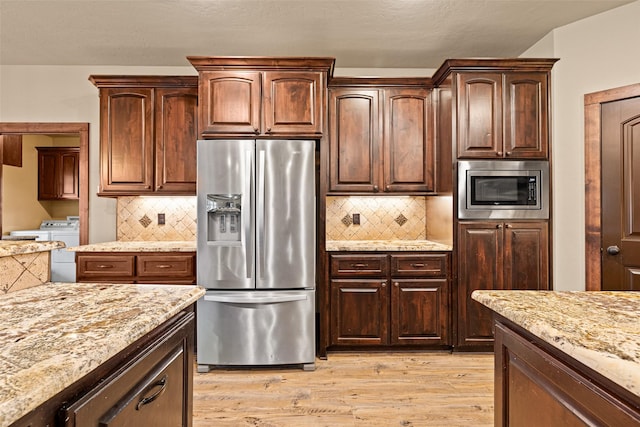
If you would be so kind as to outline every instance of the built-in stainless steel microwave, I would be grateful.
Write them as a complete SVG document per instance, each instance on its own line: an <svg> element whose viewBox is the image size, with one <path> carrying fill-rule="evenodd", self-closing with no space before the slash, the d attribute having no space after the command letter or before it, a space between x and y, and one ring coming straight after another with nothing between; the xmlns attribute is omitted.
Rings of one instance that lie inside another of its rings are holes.
<svg viewBox="0 0 640 427"><path fill-rule="evenodd" d="M458 161L458 216L462 219L549 219L549 161L481 160L476 161Z"/></svg>

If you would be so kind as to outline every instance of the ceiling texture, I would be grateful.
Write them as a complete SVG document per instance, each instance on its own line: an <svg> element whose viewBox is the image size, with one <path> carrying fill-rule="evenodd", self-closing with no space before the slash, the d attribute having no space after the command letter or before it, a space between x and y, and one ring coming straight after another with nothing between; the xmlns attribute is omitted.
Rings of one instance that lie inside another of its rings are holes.
<svg viewBox="0 0 640 427"><path fill-rule="evenodd" d="M190 66L185 56L335 56L337 68L437 68L446 58L485 57L517 57L553 29L628 3L633 0L199 0L43 0L0 0L0 65L113 65L136 66Z"/></svg>

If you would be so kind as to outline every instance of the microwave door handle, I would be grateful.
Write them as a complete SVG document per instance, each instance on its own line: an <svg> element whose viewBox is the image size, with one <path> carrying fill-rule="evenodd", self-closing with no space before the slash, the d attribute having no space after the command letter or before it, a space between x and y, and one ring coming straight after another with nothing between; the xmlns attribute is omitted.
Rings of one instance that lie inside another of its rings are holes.
<svg viewBox="0 0 640 427"><path fill-rule="evenodd" d="M244 177L243 190L243 196L245 200L243 200L241 205L242 237L245 255L246 278L251 280L252 276L254 258L252 245L251 224L251 214L252 208L251 203L253 186L252 182L254 166L252 156L252 149L245 149L245 164L249 171L249 175Z"/></svg>

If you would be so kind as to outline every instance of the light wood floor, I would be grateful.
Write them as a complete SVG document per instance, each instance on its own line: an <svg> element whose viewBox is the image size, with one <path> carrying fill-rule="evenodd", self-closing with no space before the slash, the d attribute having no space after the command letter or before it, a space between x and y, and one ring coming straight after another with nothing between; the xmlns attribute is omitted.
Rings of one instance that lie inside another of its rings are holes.
<svg viewBox="0 0 640 427"><path fill-rule="evenodd" d="M306 373L300 369L281 369L215 370L208 373L194 373L194 427L211 426L406 426L493 426L493 354L412 353L330 353L327 360L316 360L316 371Z"/></svg>

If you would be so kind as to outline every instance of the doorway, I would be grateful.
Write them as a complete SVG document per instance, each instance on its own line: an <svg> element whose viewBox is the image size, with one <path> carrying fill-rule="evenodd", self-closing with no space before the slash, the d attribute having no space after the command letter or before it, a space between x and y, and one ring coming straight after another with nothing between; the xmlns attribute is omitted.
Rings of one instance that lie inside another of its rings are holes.
<svg viewBox="0 0 640 427"><path fill-rule="evenodd" d="M78 215L80 219L79 240L80 245L88 244L89 230L88 218L89 206L89 123L33 123L23 122L7 123L0 123L0 134L21 135L47 135L51 136L62 135L70 135L79 138L79 145L80 149L79 158L79 190ZM0 221L3 206L1 190L2 176L0 171ZM0 222L0 235L2 232Z"/></svg>
<svg viewBox="0 0 640 427"><path fill-rule="evenodd" d="M640 84L627 86L585 95L585 168L586 284L586 290L640 290L640 175L640 152L637 148L640 144Z"/></svg>

